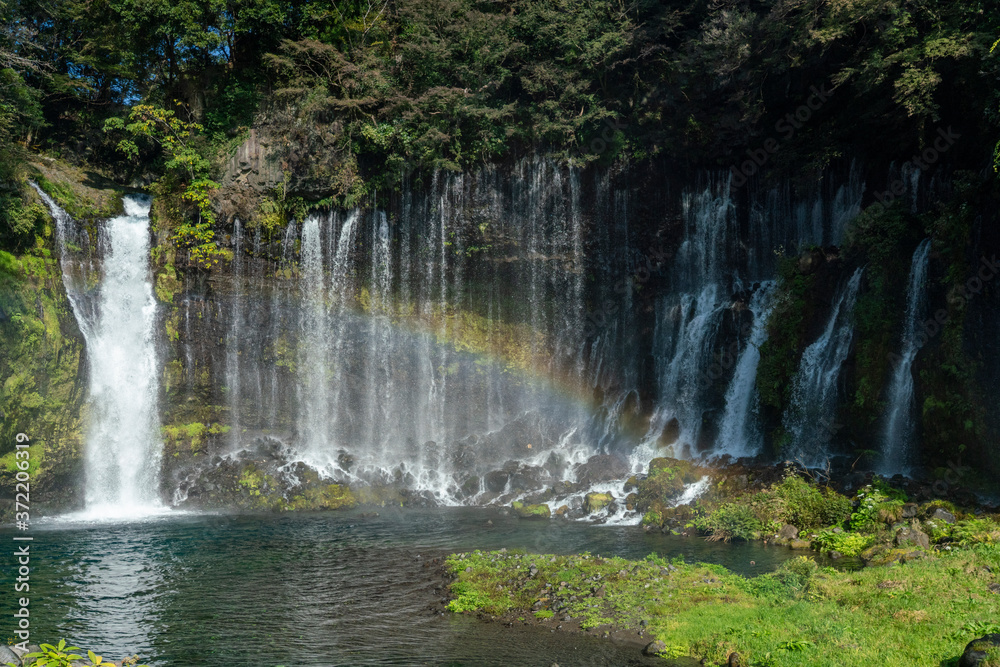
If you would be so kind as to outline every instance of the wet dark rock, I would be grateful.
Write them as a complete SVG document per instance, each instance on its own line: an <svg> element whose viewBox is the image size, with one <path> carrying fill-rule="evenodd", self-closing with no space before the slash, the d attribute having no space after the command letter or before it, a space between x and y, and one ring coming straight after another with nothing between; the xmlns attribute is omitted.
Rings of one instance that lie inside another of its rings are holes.
<svg viewBox="0 0 1000 667"><path fill-rule="evenodd" d="M500 470L487 473L484 478L485 485L488 490L495 493L501 493L505 490L510 477L510 473Z"/></svg>
<svg viewBox="0 0 1000 667"><path fill-rule="evenodd" d="M974 640L967 645L959 662L959 667L981 667L985 660L987 650L992 647L1000 647L1000 634L989 634Z"/></svg>
<svg viewBox="0 0 1000 667"><path fill-rule="evenodd" d="M604 454L593 456L585 463L578 466L576 472L578 481L583 487L588 487L598 483L621 479L629 475L629 467L625 461L613 455Z"/></svg>
<svg viewBox="0 0 1000 667"><path fill-rule="evenodd" d="M728 656L727 663L727 667L742 667L746 664L743 660L741 655L737 652L733 652Z"/></svg>

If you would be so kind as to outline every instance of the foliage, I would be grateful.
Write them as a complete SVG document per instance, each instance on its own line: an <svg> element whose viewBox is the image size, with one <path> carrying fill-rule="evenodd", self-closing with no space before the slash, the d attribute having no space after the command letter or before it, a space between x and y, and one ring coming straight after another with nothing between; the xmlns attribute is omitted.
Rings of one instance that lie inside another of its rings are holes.
<svg viewBox="0 0 1000 667"><path fill-rule="evenodd" d="M784 501L785 507L781 518L785 522L807 531L825 527L842 525L850 518L852 505L849 499L828 488L820 490L817 486L810 484L796 475L789 475L774 489L777 496Z"/></svg>
<svg viewBox="0 0 1000 667"><path fill-rule="evenodd" d="M727 503L722 505L709 514L695 519L693 523L695 527L704 532L710 533L709 539L714 541L749 540L756 539L765 526L763 522L756 516L751 507L742 503Z"/></svg>
<svg viewBox="0 0 1000 667"><path fill-rule="evenodd" d="M899 519L901 515L901 510L906 497L900 497L898 493L877 480L873 484L863 487L857 494L856 499L859 504L855 511L850 517L850 523L852 531L873 532L883 525Z"/></svg>
<svg viewBox="0 0 1000 667"><path fill-rule="evenodd" d="M60 640L57 646L44 643L40 644L40 651L28 653L25 657L35 659L31 664L41 667L71 667L79 661L83 660L83 656L73 653L82 649L67 645L65 640ZM87 650L87 658L89 664L95 667L102 665L113 665L114 663L105 661L102 656L96 655L93 651ZM10 663L6 663L10 667L17 667ZM148 667L142 664L135 667Z"/></svg>
<svg viewBox="0 0 1000 667"><path fill-rule="evenodd" d="M869 534L846 532L847 531L836 532L832 530L823 530L813 540L814 546L825 552L835 551L849 557L856 557L875 543L877 537Z"/></svg>
<svg viewBox="0 0 1000 667"><path fill-rule="evenodd" d="M821 568L808 556L788 559L775 571L748 579L714 565L692 564L655 555L643 560L597 557L587 554L565 556L501 552L456 553L447 559L448 570L456 577L451 589L453 611L504 616L543 626L551 621L532 617L531 610L571 614L585 628L606 624L617 630L642 631L647 640L662 640L667 646L687 647L688 654L711 664L724 664L730 653L738 652L751 664L770 664L782 667L805 664L905 664L917 667L935 667L957 657L1000 611L1000 598L988 590L993 568L1000 564L1000 554L995 545L981 545L969 550L940 553L937 557L890 568L873 567L855 572Z"/></svg>
<svg viewBox="0 0 1000 667"><path fill-rule="evenodd" d="M806 274L799 270L797 258L781 257L779 264L780 279L777 300L767 325L768 338L761 346L756 385L764 405L777 413L783 410L790 400L792 381L805 347L806 324L810 319L815 306L814 292L816 279L814 274Z"/></svg>

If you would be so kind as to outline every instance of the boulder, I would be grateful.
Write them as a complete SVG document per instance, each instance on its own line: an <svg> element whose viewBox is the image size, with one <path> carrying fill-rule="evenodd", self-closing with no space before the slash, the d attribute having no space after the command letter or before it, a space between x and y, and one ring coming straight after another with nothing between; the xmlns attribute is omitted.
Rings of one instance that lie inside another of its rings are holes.
<svg viewBox="0 0 1000 667"><path fill-rule="evenodd" d="M948 511L941 508L937 508L932 514L930 518L934 520L938 520L943 521L949 524L956 524L956 519L955 515Z"/></svg>
<svg viewBox="0 0 1000 667"><path fill-rule="evenodd" d="M740 654L736 652L732 652L728 657L727 662L727 667L744 667L745 664Z"/></svg>
<svg viewBox="0 0 1000 667"><path fill-rule="evenodd" d="M1000 647L1000 634L988 634L969 643L959 661L959 667L985 667L985 663L987 655L987 650L994 647Z"/></svg>
<svg viewBox="0 0 1000 667"><path fill-rule="evenodd" d="M624 478L631 472L626 462L616 456L604 454L592 456L587 462L578 466L576 472L578 482L584 487L589 487L595 484Z"/></svg>
<svg viewBox="0 0 1000 667"><path fill-rule="evenodd" d="M798 539L799 530L794 526L790 524L786 524L778 531L778 537L782 539L789 540Z"/></svg>
<svg viewBox="0 0 1000 667"><path fill-rule="evenodd" d="M916 503L905 503L902 509L902 518L907 519L911 519L917 516L919 509L919 505Z"/></svg>
<svg viewBox="0 0 1000 667"><path fill-rule="evenodd" d="M917 528L909 527L900 527L897 531L893 542L899 547L908 547L912 546L926 549L930 547L930 540L928 536Z"/></svg>
<svg viewBox="0 0 1000 667"><path fill-rule="evenodd" d="M634 493L630 493L626 496L625 501L626 509L629 511L633 511L638 500L638 494Z"/></svg>
<svg viewBox="0 0 1000 667"><path fill-rule="evenodd" d="M789 541L789 547L792 549L806 550L811 548L811 542L807 540L794 539Z"/></svg>
<svg viewBox="0 0 1000 667"><path fill-rule="evenodd" d="M656 640L646 645L642 651L644 655L650 656L654 656L666 650L666 644L660 640Z"/></svg>
<svg viewBox="0 0 1000 667"><path fill-rule="evenodd" d="M551 517L551 512L548 506L543 504L528 505L515 500L512 504L512 509L518 517L526 519L547 519Z"/></svg>
<svg viewBox="0 0 1000 667"><path fill-rule="evenodd" d="M7 665L8 662L18 666L22 664L19 657L9 646L0 645L0 665Z"/></svg>
<svg viewBox="0 0 1000 667"><path fill-rule="evenodd" d="M25 656L31 653L40 652L41 650L40 646L35 644L29 644L26 651L13 646L9 647L14 653L20 657L21 663L24 667L28 667L36 662L37 658L25 658ZM19 664L16 661L15 664Z"/></svg>
<svg viewBox="0 0 1000 667"><path fill-rule="evenodd" d="M593 492L586 494L584 501L584 508L588 514L596 513L610 504L611 504L614 499L612 494L608 493L599 493Z"/></svg>
<svg viewBox="0 0 1000 667"><path fill-rule="evenodd" d="M495 493L503 493L510 478L510 473L502 470L490 471L485 475L484 480L485 485L488 490Z"/></svg>

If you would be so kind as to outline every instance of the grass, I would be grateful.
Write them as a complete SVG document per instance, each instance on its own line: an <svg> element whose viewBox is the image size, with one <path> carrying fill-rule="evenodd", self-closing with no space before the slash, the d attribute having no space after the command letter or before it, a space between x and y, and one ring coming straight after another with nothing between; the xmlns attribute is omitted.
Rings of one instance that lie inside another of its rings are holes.
<svg viewBox="0 0 1000 667"><path fill-rule="evenodd" d="M608 625L636 629L647 620L646 636L712 663L724 663L731 651L739 652L750 665L781 667L795 665L955 665L967 643L981 635L1000 614L1000 595L990 592L988 585L1000 579L1000 545L982 544L969 548L937 552L932 559L847 573L820 567L807 556L789 561L773 573L749 579L714 565L669 562L655 555L639 561L588 555L556 556L510 552L475 552L450 556L448 565L457 578L452 585L451 611L500 615L539 615L550 610L557 621L568 614L586 628Z"/></svg>

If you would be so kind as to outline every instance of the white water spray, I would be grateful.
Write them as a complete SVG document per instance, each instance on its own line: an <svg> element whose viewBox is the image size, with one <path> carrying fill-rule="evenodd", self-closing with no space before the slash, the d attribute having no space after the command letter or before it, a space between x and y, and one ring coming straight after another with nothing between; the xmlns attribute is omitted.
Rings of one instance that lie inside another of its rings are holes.
<svg viewBox="0 0 1000 667"><path fill-rule="evenodd" d="M158 367L154 334L156 306L149 274L149 199L130 195L124 198L125 214L105 222L99 243L103 254L102 274L96 294L88 294L83 284L73 279L68 268L71 262L67 237L72 220L55 202L35 186L55 217L65 288L87 346L89 366L89 427L84 460L86 479L86 515L96 519L108 519L138 517L163 511L159 498L159 475L162 450L158 419Z"/></svg>
<svg viewBox="0 0 1000 667"><path fill-rule="evenodd" d="M912 260L907 295L907 307L902 338L902 352L896 362L889 388L888 399L888 411L884 430L882 472L886 474L904 473L909 464L907 446L913 439L915 430L914 413L914 386L912 366L924 340L920 325L926 309L926 283L931 245L930 239L926 239L917 247Z"/></svg>

